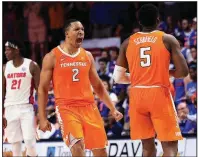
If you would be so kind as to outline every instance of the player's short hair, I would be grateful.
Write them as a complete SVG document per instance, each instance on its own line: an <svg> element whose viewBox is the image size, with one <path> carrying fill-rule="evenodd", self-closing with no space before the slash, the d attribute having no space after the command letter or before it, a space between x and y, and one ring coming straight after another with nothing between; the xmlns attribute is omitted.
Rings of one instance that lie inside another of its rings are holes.
<svg viewBox="0 0 198 157"><path fill-rule="evenodd" d="M68 29L71 25L71 23L76 22L81 22L79 20L75 19L70 19L66 21L64 27L64 32L68 30Z"/></svg>
<svg viewBox="0 0 198 157"><path fill-rule="evenodd" d="M23 42L21 42L18 40L10 39L12 40L8 40L5 42L5 46L12 47L10 48L18 49L20 53L21 56L22 54L22 57L25 53L25 47Z"/></svg>
<svg viewBox="0 0 198 157"><path fill-rule="evenodd" d="M146 4L144 5L139 9L138 14L138 18L140 22L140 24L146 27L150 27L155 25L158 17L159 16L159 12L156 6L152 4Z"/></svg>

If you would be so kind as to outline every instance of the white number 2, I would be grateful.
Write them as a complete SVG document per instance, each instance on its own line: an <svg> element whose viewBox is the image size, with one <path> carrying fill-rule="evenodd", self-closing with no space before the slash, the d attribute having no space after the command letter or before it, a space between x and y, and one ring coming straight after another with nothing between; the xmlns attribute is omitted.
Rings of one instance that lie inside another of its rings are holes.
<svg viewBox="0 0 198 157"><path fill-rule="evenodd" d="M145 54L145 51L150 51L151 49L151 47L143 47L145 48L140 48L140 58L142 59L146 59L146 61L141 61L140 63L142 68L143 67L147 67L151 65L151 56L149 54Z"/></svg>
<svg viewBox="0 0 198 157"><path fill-rule="evenodd" d="M75 82L80 81L78 80L80 79L75 77L79 74L79 69L72 69L73 74L72 81Z"/></svg>

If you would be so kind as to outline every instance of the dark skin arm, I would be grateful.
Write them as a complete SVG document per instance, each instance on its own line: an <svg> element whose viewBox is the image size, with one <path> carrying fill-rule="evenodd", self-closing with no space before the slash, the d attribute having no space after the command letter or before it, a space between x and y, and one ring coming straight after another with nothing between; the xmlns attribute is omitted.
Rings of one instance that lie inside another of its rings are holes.
<svg viewBox="0 0 198 157"><path fill-rule="evenodd" d="M46 107L48 99L48 91L51 79L52 79L53 70L55 63L55 57L53 53L54 52L49 52L51 53L46 54L43 60L42 68L40 76L40 81L38 91L38 105L39 113L40 125L40 129L45 132L47 130L51 130L51 126L47 119L46 114Z"/></svg>
<svg viewBox="0 0 198 157"><path fill-rule="evenodd" d="M169 71L171 77L172 76L176 78L183 78L187 76L188 74L188 67L185 59L181 53L180 50L180 45L176 38L174 36L167 34L166 33L163 37L163 40L166 47L170 52L171 54L171 58L175 66L175 69Z"/></svg>
<svg viewBox="0 0 198 157"><path fill-rule="evenodd" d="M34 87L37 92L38 92L38 89L40 77L40 69L38 65L37 63L36 65L36 63L32 61L30 64L30 71L33 77L34 83Z"/></svg>
<svg viewBox="0 0 198 157"><path fill-rule="evenodd" d="M2 80L3 84L2 85L2 96L3 110L3 129L5 129L7 125L7 122L4 116L4 103L6 91L6 79L4 75L5 71L5 65L3 65L3 71L2 78L3 76Z"/></svg>
<svg viewBox="0 0 198 157"><path fill-rule="evenodd" d="M4 75L5 71L5 65L3 65L3 71L2 78L3 76L2 81L3 82L2 89L2 102L4 105L4 101L6 92L6 79ZM4 109L4 106L3 107Z"/></svg>
<svg viewBox="0 0 198 157"><path fill-rule="evenodd" d="M122 44L120 48L118 59L117 58L116 65L126 68L127 70L128 68L128 64L126 56L126 50L129 42L129 38L127 38Z"/></svg>

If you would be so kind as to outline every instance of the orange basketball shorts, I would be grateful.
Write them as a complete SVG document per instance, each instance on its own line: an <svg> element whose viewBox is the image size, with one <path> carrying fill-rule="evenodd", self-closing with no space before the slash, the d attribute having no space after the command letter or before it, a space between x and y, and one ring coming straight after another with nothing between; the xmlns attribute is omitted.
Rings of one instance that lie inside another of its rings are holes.
<svg viewBox="0 0 198 157"><path fill-rule="evenodd" d="M174 104L172 97L168 88L162 87L153 87L149 88L137 87L132 87L130 91L130 103L129 107L130 125L131 131L130 135L132 140L141 139L146 139L154 137L157 135L157 138L161 141L170 141L181 140L182 138L181 132L178 123L178 119Z"/></svg>
<svg viewBox="0 0 198 157"><path fill-rule="evenodd" d="M61 130L64 142L66 143L69 148L71 148L78 140L83 139L85 144L85 149L94 149L105 148L107 144L107 138L106 133L104 127L104 123L102 119L98 110L97 106L94 104L95 105L79 106L66 106L60 105L62 106L56 106L56 111L59 122L61 126Z"/></svg>

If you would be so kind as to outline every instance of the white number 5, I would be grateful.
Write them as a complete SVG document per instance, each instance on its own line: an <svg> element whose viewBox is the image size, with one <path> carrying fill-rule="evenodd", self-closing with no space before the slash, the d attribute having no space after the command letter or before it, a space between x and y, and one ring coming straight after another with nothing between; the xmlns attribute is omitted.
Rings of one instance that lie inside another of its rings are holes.
<svg viewBox="0 0 198 157"><path fill-rule="evenodd" d="M142 68L143 67L147 67L151 65L151 56L149 54L145 54L145 51L150 51L151 49L151 47L143 47L145 48L140 48L140 58L142 59L146 59L146 61L141 61L140 63Z"/></svg>
<svg viewBox="0 0 198 157"><path fill-rule="evenodd" d="M73 74L72 81L75 82L80 81L78 80L80 79L75 77L79 74L79 69L72 69Z"/></svg>

